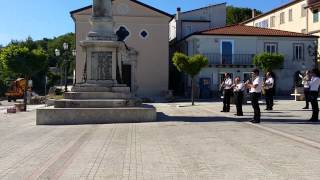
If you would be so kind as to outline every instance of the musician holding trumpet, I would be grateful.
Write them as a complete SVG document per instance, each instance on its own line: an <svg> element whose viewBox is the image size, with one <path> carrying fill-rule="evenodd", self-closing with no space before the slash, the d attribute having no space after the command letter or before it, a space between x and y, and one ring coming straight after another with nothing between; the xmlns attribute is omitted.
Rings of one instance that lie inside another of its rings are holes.
<svg viewBox="0 0 320 180"><path fill-rule="evenodd" d="M254 111L254 118L249 122L256 123L260 123L261 119L261 114L259 104L259 100L261 96L263 82L259 74L260 73L258 69L256 69L252 71L252 82L251 82L248 80L245 84L246 88L250 89L250 93L252 106Z"/></svg>
<svg viewBox="0 0 320 180"><path fill-rule="evenodd" d="M223 88L223 110L220 112L230 112L230 100L233 92L231 91L233 91L232 87L233 83L229 73L225 73L225 78L221 85L220 86L222 90Z"/></svg>
<svg viewBox="0 0 320 180"><path fill-rule="evenodd" d="M265 94L266 104L266 110L269 111L273 110L274 100L274 80L270 72L267 72L266 76L266 80L264 82L263 86L265 90Z"/></svg>

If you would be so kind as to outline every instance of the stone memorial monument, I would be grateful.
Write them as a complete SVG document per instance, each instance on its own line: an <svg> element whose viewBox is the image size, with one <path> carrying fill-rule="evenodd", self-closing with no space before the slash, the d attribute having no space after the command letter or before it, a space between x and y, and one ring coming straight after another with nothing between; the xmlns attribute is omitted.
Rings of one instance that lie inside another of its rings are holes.
<svg viewBox="0 0 320 180"><path fill-rule="evenodd" d="M88 34L86 40L80 42L82 49L86 54L86 59L83 60L85 64L83 71L83 80L74 86L71 92L67 92L63 95L65 99L55 101L55 107L37 109L37 125L83 124L114 123L148 122L156 120L156 109L151 106L142 105L140 100L132 95L129 86L120 83L122 78L116 75L121 75L121 66L123 57L130 57L131 52L128 51L123 42L117 41L117 36L114 32L114 23L112 13L112 0L93 0L93 10L91 20L92 28ZM129 62L130 59L124 59Z"/></svg>

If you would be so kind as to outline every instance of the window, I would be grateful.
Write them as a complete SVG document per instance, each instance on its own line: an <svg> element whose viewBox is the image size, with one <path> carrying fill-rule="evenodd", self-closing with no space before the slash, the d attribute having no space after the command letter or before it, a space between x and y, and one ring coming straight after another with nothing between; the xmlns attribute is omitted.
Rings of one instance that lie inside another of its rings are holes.
<svg viewBox="0 0 320 180"><path fill-rule="evenodd" d="M293 10L291 9L289 9L289 22L293 21Z"/></svg>
<svg viewBox="0 0 320 180"><path fill-rule="evenodd" d="M267 19L268 20L264 20L258 23L257 22L255 26L257 27L264 28L268 28L269 26L269 20Z"/></svg>
<svg viewBox="0 0 320 180"><path fill-rule="evenodd" d="M268 53L275 54L273 53L278 53L278 44L276 43L265 43L264 51Z"/></svg>
<svg viewBox="0 0 320 180"><path fill-rule="evenodd" d="M118 30L117 29L116 34L118 37L118 41L126 41L130 35L130 33L125 26L120 26Z"/></svg>
<svg viewBox="0 0 320 180"><path fill-rule="evenodd" d="M301 7L301 17L306 17L307 13L306 4L303 4Z"/></svg>
<svg viewBox="0 0 320 180"><path fill-rule="evenodd" d="M149 35L149 34L146 30L142 30L140 33L140 37L143 39L147 39Z"/></svg>
<svg viewBox="0 0 320 180"><path fill-rule="evenodd" d="M284 24L285 22L285 12L281 12L283 13L280 13L280 24Z"/></svg>
<svg viewBox="0 0 320 180"><path fill-rule="evenodd" d="M268 28L269 26L269 20L266 20L262 21L262 26L260 27L264 28Z"/></svg>
<svg viewBox="0 0 320 180"><path fill-rule="evenodd" d="M272 16L270 19L270 27L275 27L275 16Z"/></svg>
<svg viewBox="0 0 320 180"><path fill-rule="evenodd" d="M313 10L313 22L315 23L319 22L319 10L317 9L315 10Z"/></svg>
<svg viewBox="0 0 320 180"><path fill-rule="evenodd" d="M187 27L186 25L185 31L186 29L185 33L186 32L185 36L186 36L192 33L192 26L188 25Z"/></svg>
<svg viewBox="0 0 320 180"><path fill-rule="evenodd" d="M304 60L304 44L300 43L295 43L293 46L294 56L294 60Z"/></svg>

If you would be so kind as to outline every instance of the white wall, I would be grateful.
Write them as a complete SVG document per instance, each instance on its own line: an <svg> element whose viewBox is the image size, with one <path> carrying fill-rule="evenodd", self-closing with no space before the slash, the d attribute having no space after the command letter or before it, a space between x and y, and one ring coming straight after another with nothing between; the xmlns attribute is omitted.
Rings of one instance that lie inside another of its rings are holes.
<svg viewBox="0 0 320 180"><path fill-rule="evenodd" d="M263 37L225 36L202 36L193 36L187 39L188 45L188 54L191 55L197 53L203 54L208 53L220 53L220 44L222 40L234 40L234 54L256 54L264 52L264 44L267 42L273 42L278 43L278 49L280 54L284 55L285 61L282 69L275 70L278 79L277 84L277 92L281 94L288 94L293 91L294 81L294 72L302 70L311 69L315 67L313 59L308 53L307 47L317 38L295 38L273 37ZM234 74L234 76L239 76L243 79L243 73L252 71L253 67L246 67L242 66L238 67L220 67L212 66L214 67L209 67L202 70L198 78L211 78L213 83L212 90L217 92L218 78L219 73L229 72ZM304 60L300 61L293 60L294 53L293 46L294 43L304 43ZM196 46L197 50L194 49Z"/></svg>

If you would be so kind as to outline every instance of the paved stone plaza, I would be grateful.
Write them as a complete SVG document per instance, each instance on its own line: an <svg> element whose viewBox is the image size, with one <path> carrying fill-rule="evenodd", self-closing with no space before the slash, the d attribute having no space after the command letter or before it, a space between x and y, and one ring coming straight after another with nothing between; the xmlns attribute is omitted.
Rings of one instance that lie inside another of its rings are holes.
<svg viewBox="0 0 320 180"><path fill-rule="evenodd" d="M312 112L300 110L304 102L284 101L276 101L275 112L263 112L263 123L259 125L253 125L246 122L252 114L251 106L244 106L245 117L237 118L233 116L235 107L232 107L232 113L226 114L220 113L222 103L200 103L196 106L192 107L185 103L163 104L154 104L158 108L160 121L155 123L94 125L62 126L35 126L35 111L17 114L5 114L1 111L0 120L0 179L113 179L141 179L148 180L157 179L161 180L210 179L246 180L251 179L273 179L277 180L288 179L293 180L307 179L314 180L320 178L320 124L310 124L305 122Z"/></svg>

